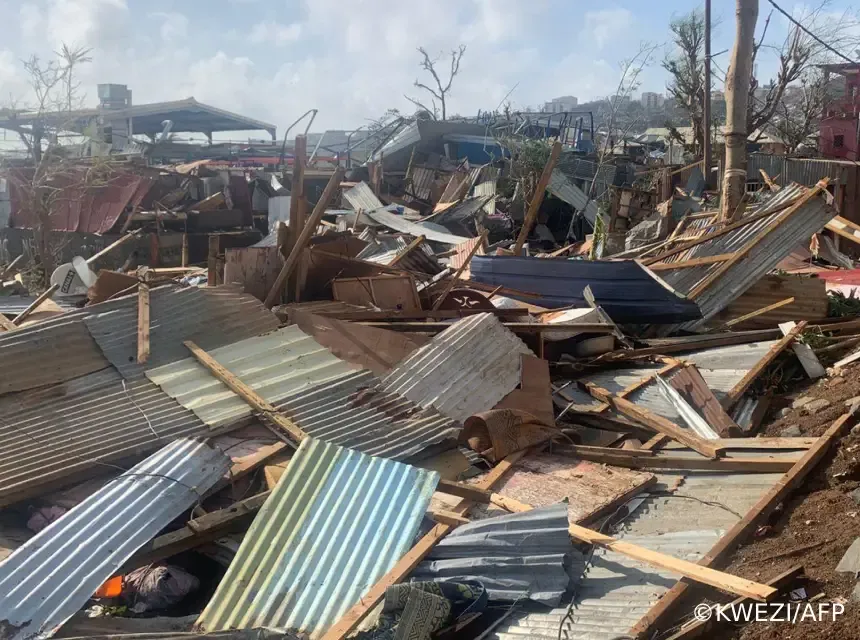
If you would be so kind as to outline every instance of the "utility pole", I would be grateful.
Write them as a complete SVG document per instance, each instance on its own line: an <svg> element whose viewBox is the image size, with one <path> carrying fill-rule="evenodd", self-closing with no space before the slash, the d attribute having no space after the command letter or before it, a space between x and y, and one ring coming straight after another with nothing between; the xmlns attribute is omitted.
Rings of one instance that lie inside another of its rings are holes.
<svg viewBox="0 0 860 640"><path fill-rule="evenodd" d="M712 119L711 110L711 0L705 0L704 27L704 90L703 115L704 138L703 151L703 162L702 169L706 187L711 185L712 150L711 123Z"/></svg>
<svg viewBox="0 0 860 640"><path fill-rule="evenodd" d="M758 0L736 0L736 38L726 79L725 91L727 108L725 135L726 154L721 199L721 221L728 222L741 215L742 201L745 193L746 177L746 133L748 97L752 71L752 58L755 30L758 13Z"/></svg>

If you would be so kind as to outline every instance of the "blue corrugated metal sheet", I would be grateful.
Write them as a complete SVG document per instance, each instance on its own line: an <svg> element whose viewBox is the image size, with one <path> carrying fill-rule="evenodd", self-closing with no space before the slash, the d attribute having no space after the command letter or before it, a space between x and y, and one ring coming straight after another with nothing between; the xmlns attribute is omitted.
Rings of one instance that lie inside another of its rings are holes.
<svg viewBox="0 0 860 640"><path fill-rule="evenodd" d="M375 458L308 437L294 455L287 470L254 521L226 575L197 622L208 631L236 628L275 627L319 637L386 573L409 548L438 481L438 474L380 458Z"/></svg>
<svg viewBox="0 0 860 640"><path fill-rule="evenodd" d="M676 295L652 274L635 261L594 261L501 256L475 256L470 265L472 280L494 286L502 286L539 295L540 299L526 298L521 300L550 308L573 306L589 307L583 295L584 288L589 285L596 301L617 323L650 323L677 322L701 317L697 304Z"/></svg>
<svg viewBox="0 0 860 640"><path fill-rule="evenodd" d="M18 549L0 565L0 635L6 640L23 640L48 638L71 616L82 607L100 585L111 576L131 555L198 500L202 494L227 472L231 462L221 452L195 440L182 439L173 442L109 483L42 531Z"/></svg>
<svg viewBox="0 0 860 640"><path fill-rule="evenodd" d="M581 563L581 554L574 549L568 531L568 506L562 502L530 511L475 521L457 528L437 544L423 563L412 574L411 579L452 581L475 580L481 582L488 591L490 599L511 602L524 598L551 606L557 606L568 586L569 578L565 570L565 555L572 554Z"/></svg>

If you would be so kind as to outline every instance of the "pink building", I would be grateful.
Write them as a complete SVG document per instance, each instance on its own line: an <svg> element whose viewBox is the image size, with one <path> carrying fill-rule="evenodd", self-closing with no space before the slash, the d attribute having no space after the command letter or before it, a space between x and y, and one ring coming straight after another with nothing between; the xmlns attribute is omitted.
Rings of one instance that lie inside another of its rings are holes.
<svg viewBox="0 0 860 640"><path fill-rule="evenodd" d="M820 124L819 148L824 157L840 158L850 160L860 160L860 63L822 65L827 81L828 96ZM833 73L844 77L844 83L839 82L839 78L830 79Z"/></svg>

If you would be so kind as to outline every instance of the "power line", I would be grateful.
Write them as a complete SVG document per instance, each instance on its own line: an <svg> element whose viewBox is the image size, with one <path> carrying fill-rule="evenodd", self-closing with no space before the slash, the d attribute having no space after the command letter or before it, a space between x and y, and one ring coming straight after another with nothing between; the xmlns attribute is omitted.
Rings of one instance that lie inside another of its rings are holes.
<svg viewBox="0 0 860 640"><path fill-rule="evenodd" d="M774 2L774 0L768 0L769 3L778 11L805 33L827 49L851 64L855 64L857 61L852 60L826 43L796 20L788 13Z"/></svg>

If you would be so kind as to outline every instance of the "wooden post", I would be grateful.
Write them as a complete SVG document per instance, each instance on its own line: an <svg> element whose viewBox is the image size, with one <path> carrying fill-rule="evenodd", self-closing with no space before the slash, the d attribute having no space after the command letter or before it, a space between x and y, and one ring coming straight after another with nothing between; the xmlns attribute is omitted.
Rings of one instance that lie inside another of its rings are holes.
<svg viewBox="0 0 860 640"><path fill-rule="evenodd" d="M748 95L752 73L752 64L755 30L758 13L758 0L736 0L736 36L725 84L725 94L727 109L725 132L726 155L722 189L720 217L725 222L730 222L735 218L740 216L746 183L746 160Z"/></svg>
<svg viewBox="0 0 860 640"><path fill-rule="evenodd" d="M182 236L181 262L181 267L187 267L189 258L189 251L188 238L187 233L184 232Z"/></svg>
<svg viewBox="0 0 860 640"><path fill-rule="evenodd" d="M138 316L137 339L137 363L142 365L146 363L150 354L150 289L148 283L140 282L138 286Z"/></svg>
<svg viewBox="0 0 860 640"><path fill-rule="evenodd" d="M295 139L293 172L291 182L291 195L289 221L289 242L290 248L295 245L304 227L306 215L306 206L304 178L307 158L307 138L303 135L297 135ZM292 277L286 288L287 291L294 291L296 284Z"/></svg>
<svg viewBox="0 0 860 640"><path fill-rule="evenodd" d="M545 192L553 171L560 156L562 148L561 142L557 140L553 145L550 156L545 166L537 184L533 195L520 232L513 249L514 255L520 255L521 251L531 229L537 218L538 211L542 203L545 196Z"/></svg>
<svg viewBox="0 0 860 640"><path fill-rule="evenodd" d="M260 396L255 390L234 375L219 363L209 354L191 341L182 342L192 353L197 360L205 367L220 381L249 405L256 411L262 414L282 429L297 442L300 442L308 436L291 420L285 416L273 405Z"/></svg>
<svg viewBox="0 0 860 640"><path fill-rule="evenodd" d="M86 260L87 265L91 265L103 256L109 253L132 239L140 236L140 230L136 230L124 235Z"/></svg>
<svg viewBox="0 0 860 640"><path fill-rule="evenodd" d="M210 234L208 238L208 266L207 285L213 287L217 285L217 258L220 247L220 237L216 234Z"/></svg>
<svg viewBox="0 0 860 640"><path fill-rule="evenodd" d="M703 150L703 162L702 166L705 188L709 188L711 184L712 148L711 132L712 128L711 99L711 0L705 0L704 21L704 88L703 121L704 137Z"/></svg>
<svg viewBox="0 0 860 640"><path fill-rule="evenodd" d="M52 297L59 288L59 284L53 285L47 290L41 294L22 312L11 321L15 326L20 326L23 321L28 317L46 300Z"/></svg>
<svg viewBox="0 0 860 640"><path fill-rule="evenodd" d="M483 247L486 243L488 232L485 230L480 237L480 241L475 244L465 259L463 263L449 280L440 296L436 300L433 305L432 310L438 310L444 300L457 283L458 279L468 266L471 260L477 252L479 248Z"/></svg>
<svg viewBox="0 0 860 640"><path fill-rule="evenodd" d="M309 220L302 230L301 235L292 247L288 258L265 300L266 307L271 309L282 293L285 284L297 265L302 252L313 234L315 229L325 212L327 205L340 185L346 171L339 166L331 177L313 211Z"/></svg>

